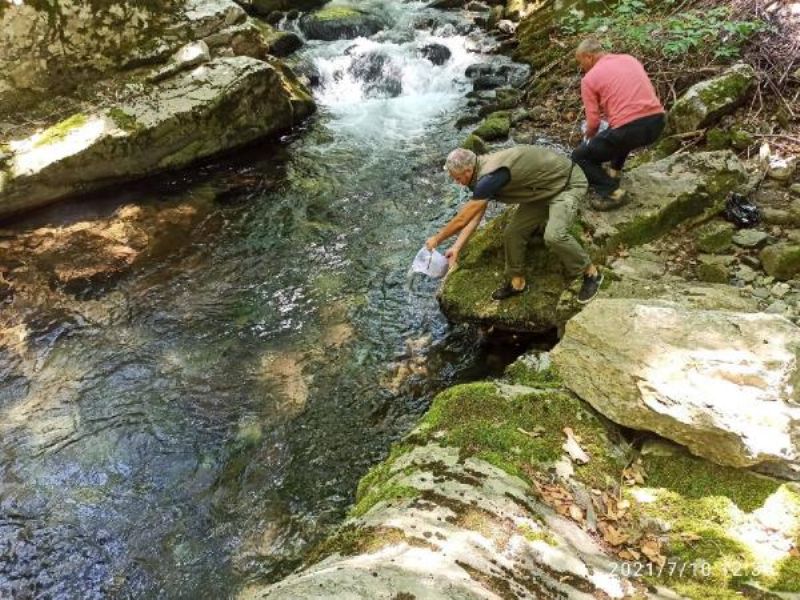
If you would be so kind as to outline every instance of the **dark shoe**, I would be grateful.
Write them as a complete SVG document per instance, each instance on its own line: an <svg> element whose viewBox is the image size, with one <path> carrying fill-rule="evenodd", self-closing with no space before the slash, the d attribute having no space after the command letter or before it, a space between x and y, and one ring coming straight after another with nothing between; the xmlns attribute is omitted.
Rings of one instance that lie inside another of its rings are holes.
<svg viewBox="0 0 800 600"><path fill-rule="evenodd" d="M597 274L593 277L584 275L582 285L578 295L577 301L582 304L585 304L591 301L598 293L603 280L603 274L598 270Z"/></svg>
<svg viewBox="0 0 800 600"><path fill-rule="evenodd" d="M522 289L518 290L513 287L510 282L508 282L496 290L492 294L492 299L498 301L502 300L518 295L522 294L527 291L528 287L527 281Z"/></svg>
<svg viewBox="0 0 800 600"><path fill-rule="evenodd" d="M593 209L599 211L608 211L620 207L625 203L626 197L626 192L620 188L605 197L590 199L590 204Z"/></svg>

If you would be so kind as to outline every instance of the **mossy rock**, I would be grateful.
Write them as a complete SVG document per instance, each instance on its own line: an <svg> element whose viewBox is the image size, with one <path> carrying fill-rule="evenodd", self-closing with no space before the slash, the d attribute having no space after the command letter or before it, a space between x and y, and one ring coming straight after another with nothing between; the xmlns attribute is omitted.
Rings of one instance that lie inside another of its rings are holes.
<svg viewBox="0 0 800 600"><path fill-rule="evenodd" d="M696 273L699 280L710 283L728 283L730 279L730 271L728 265L728 261L721 257L710 255L700 255L698 258L699 262L696 268Z"/></svg>
<svg viewBox="0 0 800 600"><path fill-rule="evenodd" d="M449 319L456 322L468 322L512 331L547 332L559 326L557 307L560 296L569 283L563 275L558 258L544 247L541 238L533 238L528 246L526 277L530 288L526 293L500 302L491 299L492 292L506 282L503 245L503 230L515 208L510 208L476 232L462 252L458 267L449 273L439 293L439 299L442 310Z"/></svg>
<svg viewBox="0 0 800 600"><path fill-rule="evenodd" d="M745 150L752 146L755 142L755 138L750 132L740 129L733 129L730 133L731 145L738 150Z"/></svg>
<svg viewBox="0 0 800 600"><path fill-rule="evenodd" d="M370 13L354 8L339 6L325 8L303 16L299 22L300 29L308 39L331 41L346 39L352 39L363 36L368 37L383 29L385 25L382 19Z"/></svg>
<svg viewBox="0 0 800 600"><path fill-rule="evenodd" d="M249 5L256 14L262 16L267 16L277 11L288 11L293 9L306 11L315 9L324 5L329 0L250 0Z"/></svg>
<svg viewBox="0 0 800 600"><path fill-rule="evenodd" d="M764 248L760 253L760 258L766 272L771 276L780 280L787 280L791 279L800 272L800 245L789 243L780 243Z"/></svg>
<svg viewBox="0 0 800 600"><path fill-rule="evenodd" d="M498 111L487 116L481 124L473 131L473 135L477 136L486 141L498 141L507 139L510 131L511 123L511 116L509 111Z"/></svg>
<svg viewBox="0 0 800 600"><path fill-rule="evenodd" d="M722 116L731 112L742 103L756 79L755 71L750 65L740 62L716 77L696 84L675 102L669 111L668 118L669 128L672 133L682 133L698 130L714 123Z"/></svg>
<svg viewBox="0 0 800 600"><path fill-rule="evenodd" d="M476 154L479 155L487 153L488 149L486 143L481 138L474 134L471 134L462 142L461 147L470 150Z"/></svg>
<svg viewBox="0 0 800 600"><path fill-rule="evenodd" d="M697 248L703 253L712 254L723 254L729 251L732 247L732 240L735 230L732 224L722 221L717 220L708 223L695 230L694 235Z"/></svg>
<svg viewBox="0 0 800 600"><path fill-rule="evenodd" d="M645 164L627 173L623 186L628 192L628 202L621 208L604 213L586 212L583 217L585 225L594 233L594 242L607 254L622 245L629 246L640 245L656 239L668 233L681 223L694 217L717 214L724 208L724 202L730 191L745 190L749 181L749 176L740 160L731 151L720 151L689 154L674 155L660 161Z"/></svg>

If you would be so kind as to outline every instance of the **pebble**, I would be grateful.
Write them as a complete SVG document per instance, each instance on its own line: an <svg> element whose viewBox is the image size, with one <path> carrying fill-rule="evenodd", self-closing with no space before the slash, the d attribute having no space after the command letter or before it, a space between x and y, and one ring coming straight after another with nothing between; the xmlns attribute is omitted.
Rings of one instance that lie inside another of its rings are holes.
<svg viewBox="0 0 800 600"><path fill-rule="evenodd" d="M757 298L764 299L771 297L770 296L770 291L764 288L757 288L752 291L752 296Z"/></svg>
<svg viewBox="0 0 800 600"><path fill-rule="evenodd" d="M789 188L791 193L800 196L800 183L794 183Z"/></svg>

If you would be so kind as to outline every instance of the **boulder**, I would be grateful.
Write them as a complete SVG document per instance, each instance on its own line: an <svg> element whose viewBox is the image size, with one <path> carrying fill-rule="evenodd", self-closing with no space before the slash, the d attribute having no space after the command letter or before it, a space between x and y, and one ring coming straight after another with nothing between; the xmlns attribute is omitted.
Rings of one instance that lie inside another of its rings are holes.
<svg viewBox="0 0 800 600"><path fill-rule="evenodd" d="M628 201L623 207L604 213L585 212L584 223L593 233L595 243L608 253L621 244L632 246L641 244L662 236L687 219L706 213L715 213L720 211L729 192L746 188L748 184L748 175L741 161L730 151L672 155L656 162L648 163L627 172L621 186L628 191Z"/></svg>
<svg viewBox="0 0 800 600"><path fill-rule="evenodd" d="M681 133L698 130L712 124L722 116L733 111L745 98L756 78L754 69L748 64L738 63L716 77L696 84L675 102L669 111L668 120L670 130L675 133Z"/></svg>
<svg viewBox="0 0 800 600"><path fill-rule="evenodd" d="M216 59L176 76L113 107L85 114L77 114L32 137L10 143L14 158L0 169L0 216L16 213L112 183L188 164L194 160L236 147L288 128L312 112L314 104L307 92L283 66L245 57Z"/></svg>
<svg viewBox="0 0 800 600"><path fill-rule="evenodd" d="M356 55L347 70L352 77L362 82L365 93L370 97L396 97L402 93L402 72L392 62L389 56L379 51L369 51L362 54Z"/></svg>
<svg viewBox="0 0 800 600"><path fill-rule="evenodd" d="M279 11L287 11L291 9L308 10L312 10L322 6L329 0L237 0L244 8L251 12L261 16L268 16L273 13Z"/></svg>
<svg viewBox="0 0 800 600"><path fill-rule="evenodd" d="M267 52L272 55L278 57L285 57L290 55L301 48L303 45L301 38L296 34L292 32L282 31L276 31L273 35L267 38Z"/></svg>
<svg viewBox="0 0 800 600"><path fill-rule="evenodd" d="M440 66L446 63L450 58L452 53L448 47L442 44L432 43L422 47L420 50L420 54L435 65Z"/></svg>
<svg viewBox="0 0 800 600"><path fill-rule="evenodd" d="M780 280L790 280L800 272L800 245L784 242L764 248L759 255L765 271L771 276Z"/></svg>
<svg viewBox="0 0 800 600"><path fill-rule="evenodd" d="M692 309L675 303L634 299L598 299L567 323L565 334L551 356L567 387L613 421L630 428L652 431L688 447L691 452L722 465L756 468L800 480L800 374L798 367L800 329L789 321L775 315Z"/></svg>
<svg viewBox="0 0 800 600"><path fill-rule="evenodd" d="M299 21L299 26L304 35L309 39L313 39L329 41L371 36L384 28L385 24L382 19L370 13L353 8L336 6L327 8L302 16Z"/></svg>

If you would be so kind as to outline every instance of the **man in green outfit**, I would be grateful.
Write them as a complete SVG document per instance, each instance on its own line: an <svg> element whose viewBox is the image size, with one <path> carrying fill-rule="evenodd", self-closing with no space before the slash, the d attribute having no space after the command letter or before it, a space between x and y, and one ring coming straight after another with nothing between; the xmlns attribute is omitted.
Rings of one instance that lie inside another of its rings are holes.
<svg viewBox="0 0 800 600"><path fill-rule="evenodd" d="M452 220L426 242L427 249L432 250L445 240L460 232L456 241L446 254L453 266L461 249L478 226L492 198L502 203L519 205L503 232L507 281L491 295L496 300L502 300L525 292L528 286L525 277L525 260L528 241L536 230L544 226L544 242L559 258L570 276L583 275L583 282L578 297L578 302L587 303L597 295L603 277L576 239L568 231L576 217L579 201L586 193L588 185L584 172L567 157L543 147L526 145L521 145L479 157L471 151L460 148L453 151L447 157L445 169L456 182L469 187L473 195Z"/></svg>

